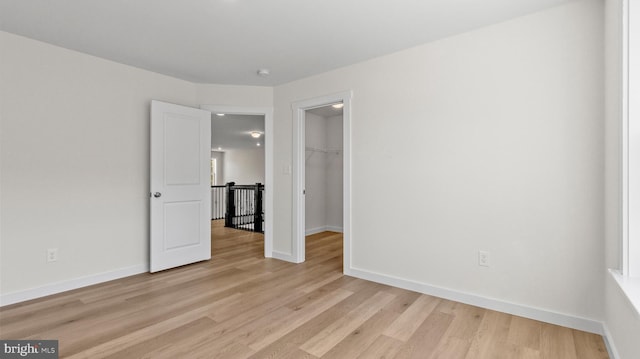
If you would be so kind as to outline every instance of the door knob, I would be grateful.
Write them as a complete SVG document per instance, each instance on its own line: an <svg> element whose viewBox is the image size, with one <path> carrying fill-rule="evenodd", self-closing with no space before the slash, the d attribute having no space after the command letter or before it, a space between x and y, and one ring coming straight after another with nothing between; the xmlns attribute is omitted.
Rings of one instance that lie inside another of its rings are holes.
<svg viewBox="0 0 640 359"><path fill-rule="evenodd" d="M153 195L156 199L157 198L161 197L161 193L160 192L157 192L153 193Z"/></svg>

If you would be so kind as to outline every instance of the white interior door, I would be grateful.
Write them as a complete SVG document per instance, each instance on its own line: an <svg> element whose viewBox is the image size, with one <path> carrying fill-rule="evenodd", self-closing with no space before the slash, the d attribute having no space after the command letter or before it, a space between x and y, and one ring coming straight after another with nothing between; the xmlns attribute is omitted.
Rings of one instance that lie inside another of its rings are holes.
<svg viewBox="0 0 640 359"><path fill-rule="evenodd" d="M210 186L211 116L209 111L155 101L151 102L150 166L150 271L154 272L204 260L211 259L210 218L211 205Z"/></svg>

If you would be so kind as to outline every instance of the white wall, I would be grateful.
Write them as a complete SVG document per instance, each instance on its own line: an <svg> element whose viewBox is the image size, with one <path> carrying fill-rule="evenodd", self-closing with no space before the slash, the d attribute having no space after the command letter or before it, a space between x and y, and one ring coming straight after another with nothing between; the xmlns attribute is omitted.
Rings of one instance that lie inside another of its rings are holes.
<svg viewBox="0 0 640 359"><path fill-rule="evenodd" d="M149 105L151 98L194 106L195 90L191 83L136 69L1 32L2 58L0 89L3 100L1 137L2 149L2 265L2 294L78 277L146 264L148 255L148 209ZM48 264L45 260L46 248L59 248L59 262Z"/></svg>
<svg viewBox="0 0 640 359"><path fill-rule="evenodd" d="M224 177L224 183L233 182L239 185L248 185L258 183L265 184L265 156L263 147L258 147L255 149L243 149L229 150L225 151L223 167Z"/></svg>
<svg viewBox="0 0 640 359"><path fill-rule="evenodd" d="M326 221L327 176L326 163L326 154L317 152L306 151L305 156L305 229L308 234L320 232L326 229ZM325 117L320 116L307 112L305 115L305 146L320 149L325 149L327 142L327 121Z"/></svg>
<svg viewBox="0 0 640 359"><path fill-rule="evenodd" d="M605 194L605 255L607 268L621 269L621 203L620 199L621 189L620 163L621 151L621 144L620 139L622 115L622 66L622 0L605 0L605 44L606 76L605 89L606 111L605 134ZM605 284L604 321L610 335L608 339L617 352L620 359L633 358L637 357L640 352L640 342L637 337L640 332L640 319L613 278L607 274L605 278Z"/></svg>
<svg viewBox="0 0 640 359"><path fill-rule="evenodd" d="M604 266L602 253L603 223L603 14L601 1L579 1L277 87L275 91L275 168L290 166L292 159L292 102L352 89L353 93L352 122L352 267L361 271L452 290L574 317L601 321ZM276 184L274 250L291 253L291 176L282 172ZM411 197L396 196L394 184L401 180L416 184ZM491 252L491 268L477 266L478 249ZM420 214L419 220L407 221L405 213Z"/></svg>
<svg viewBox="0 0 640 359"><path fill-rule="evenodd" d="M327 187L325 213L327 228L334 231L342 231L343 227L343 151L333 153L326 154L326 183ZM342 149L343 133L343 122L342 115L327 118L326 122L327 126L327 139L326 144L328 149Z"/></svg>
<svg viewBox="0 0 640 359"><path fill-rule="evenodd" d="M79 53L6 33L0 31L0 120L1 177L0 270L0 293L4 298L54 284L87 283L99 276L103 279L147 270L148 263L149 129L149 108L151 99L198 107L202 102L249 106L272 106L272 88L198 85ZM54 263L45 263L46 248L59 248L59 260Z"/></svg>

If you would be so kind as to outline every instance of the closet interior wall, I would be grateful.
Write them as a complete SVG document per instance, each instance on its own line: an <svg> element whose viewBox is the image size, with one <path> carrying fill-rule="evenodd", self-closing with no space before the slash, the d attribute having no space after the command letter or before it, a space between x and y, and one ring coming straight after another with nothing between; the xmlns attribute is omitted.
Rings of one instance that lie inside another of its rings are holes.
<svg viewBox="0 0 640 359"><path fill-rule="evenodd" d="M342 115L330 117L324 117L307 112L305 116L305 144L306 148L305 157L305 186L306 190L305 203L305 228L306 234L318 233L326 230L341 232L343 226L342 222L343 208L343 190L342 186L343 174L342 129Z"/></svg>

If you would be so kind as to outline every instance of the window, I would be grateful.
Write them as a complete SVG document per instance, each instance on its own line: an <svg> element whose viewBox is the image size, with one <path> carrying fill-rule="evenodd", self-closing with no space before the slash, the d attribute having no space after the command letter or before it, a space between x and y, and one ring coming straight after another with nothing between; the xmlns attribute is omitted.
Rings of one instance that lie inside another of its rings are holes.
<svg viewBox="0 0 640 359"><path fill-rule="evenodd" d="M217 183L216 184L217 172L217 160L216 158L212 158L211 161L211 186L215 186Z"/></svg>

